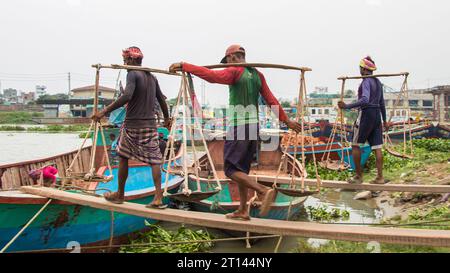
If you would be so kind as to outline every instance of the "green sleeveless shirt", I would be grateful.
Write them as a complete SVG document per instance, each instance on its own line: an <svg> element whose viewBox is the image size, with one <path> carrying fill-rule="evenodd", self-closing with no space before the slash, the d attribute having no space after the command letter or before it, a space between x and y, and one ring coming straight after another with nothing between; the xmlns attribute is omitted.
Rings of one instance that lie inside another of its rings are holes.
<svg viewBox="0 0 450 273"><path fill-rule="evenodd" d="M262 84L258 72L253 68L245 68L243 73L238 81L233 85L229 85L229 102L228 117L230 117L230 126L235 126L249 124L258 124L258 100Z"/></svg>

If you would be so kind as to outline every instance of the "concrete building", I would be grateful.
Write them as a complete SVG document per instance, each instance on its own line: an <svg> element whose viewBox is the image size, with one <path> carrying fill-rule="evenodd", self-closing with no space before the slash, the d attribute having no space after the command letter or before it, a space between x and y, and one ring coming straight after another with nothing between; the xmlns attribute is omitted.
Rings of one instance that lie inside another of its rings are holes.
<svg viewBox="0 0 450 273"><path fill-rule="evenodd" d="M386 108L386 111L388 119L392 116L391 121L400 121L408 117L408 109L412 110L411 111L411 115L413 118L420 117L420 118L433 119L434 115L434 102L433 95L429 93L430 89L412 89L408 91L408 100L401 98L398 102L396 106L394 106L399 97L400 92L384 92L384 96ZM345 98L343 102L348 103L354 102L357 98ZM341 99L337 98L332 100L332 105L337 105L337 102Z"/></svg>
<svg viewBox="0 0 450 273"><path fill-rule="evenodd" d="M16 89L8 88L3 90L3 98L5 102L15 104L13 103L18 103L18 91Z"/></svg>
<svg viewBox="0 0 450 273"><path fill-rule="evenodd" d="M18 98L18 103L25 104L25 105L29 103L30 102L35 101L36 97L34 92L30 92L26 93L27 92L22 92Z"/></svg>
<svg viewBox="0 0 450 273"><path fill-rule="evenodd" d="M408 91L408 101L402 98L398 102L397 106L394 106L399 97L399 92L385 92L384 95L386 108L388 117L393 116L392 120L401 119L407 116L407 110L410 109L412 117L417 117L429 119L433 119L433 110L434 104L432 95L428 93L429 89L412 89Z"/></svg>
<svg viewBox="0 0 450 273"><path fill-rule="evenodd" d="M72 95L70 99L72 101L87 99L91 99L94 98L95 85L88 86L74 89L70 90ZM70 110L73 117L88 117L92 114L93 110L93 105L89 104L71 104ZM108 99L114 99L114 94L115 96L116 90L115 89L102 86L99 86L99 98Z"/></svg>
<svg viewBox="0 0 450 273"><path fill-rule="evenodd" d="M39 97L46 94L46 91L47 87L43 85L36 85L35 88L36 98L40 98Z"/></svg>
<svg viewBox="0 0 450 273"><path fill-rule="evenodd" d="M433 114L434 120L438 121L441 123L448 123L450 120L450 114L449 110L450 100L450 85L447 85L443 86L437 86L427 91L433 98L434 105L433 110Z"/></svg>

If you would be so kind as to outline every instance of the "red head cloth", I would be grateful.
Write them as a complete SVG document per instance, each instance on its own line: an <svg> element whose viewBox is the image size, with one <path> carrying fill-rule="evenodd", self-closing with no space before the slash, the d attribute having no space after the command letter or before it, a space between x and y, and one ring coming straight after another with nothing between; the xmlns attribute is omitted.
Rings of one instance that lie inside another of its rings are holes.
<svg viewBox="0 0 450 273"><path fill-rule="evenodd" d="M240 52L241 53L245 54L245 49L241 46L236 44L228 47L226 51L225 56L222 58L221 63L226 63L226 59L229 55Z"/></svg>
<svg viewBox="0 0 450 273"><path fill-rule="evenodd" d="M141 51L138 47L129 47L129 48L122 50L122 55L124 58L141 59L145 56L143 54Z"/></svg>

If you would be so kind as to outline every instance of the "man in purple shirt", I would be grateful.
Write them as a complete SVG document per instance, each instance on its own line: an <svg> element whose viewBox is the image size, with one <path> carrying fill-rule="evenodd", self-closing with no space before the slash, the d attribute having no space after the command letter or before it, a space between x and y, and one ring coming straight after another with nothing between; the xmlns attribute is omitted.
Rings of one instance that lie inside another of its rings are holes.
<svg viewBox="0 0 450 273"><path fill-rule="evenodd" d="M356 175L349 180L350 183L363 183L363 173L361 163L361 154L360 145L368 141L376 156L377 178L370 183L379 184L384 184L382 148L383 142L383 125L387 130L388 126L386 120L386 111L384 102L383 89L382 84L377 77L371 78L364 78L358 90L358 102L347 104L342 101L338 102L338 107L342 109L349 109L358 108L359 112L358 117L354 125L354 134L352 144L352 153L356 168ZM371 76L376 69L375 63L369 56L361 60L360 65L360 72L362 76Z"/></svg>

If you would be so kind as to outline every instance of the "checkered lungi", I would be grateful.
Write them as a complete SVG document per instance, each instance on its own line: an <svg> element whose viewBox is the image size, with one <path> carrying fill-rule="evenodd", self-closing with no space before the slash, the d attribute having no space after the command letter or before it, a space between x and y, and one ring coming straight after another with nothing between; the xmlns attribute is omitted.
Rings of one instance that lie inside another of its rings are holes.
<svg viewBox="0 0 450 273"><path fill-rule="evenodd" d="M162 156L159 145L159 136L156 128L139 128L141 129L127 128L122 126L118 142L117 153L121 156L128 159L135 160L152 165L162 164Z"/></svg>

